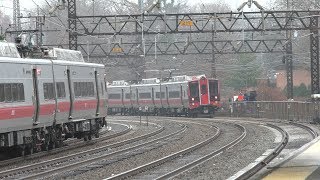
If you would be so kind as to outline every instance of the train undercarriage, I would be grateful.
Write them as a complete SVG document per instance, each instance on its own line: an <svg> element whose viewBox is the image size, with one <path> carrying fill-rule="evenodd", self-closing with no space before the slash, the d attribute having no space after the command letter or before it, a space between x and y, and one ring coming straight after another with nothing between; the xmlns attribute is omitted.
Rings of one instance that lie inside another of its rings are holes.
<svg viewBox="0 0 320 180"><path fill-rule="evenodd" d="M144 110L139 110L139 108L124 108L126 107L120 108L109 108L108 110L108 114L111 115L117 115L115 114L124 115L143 115L164 116L171 116L175 117L179 116L192 117L208 117L212 118L214 116L216 109L216 107L212 106L200 106L200 107L192 109L183 107L184 108L156 108L158 107L153 108L149 108L147 111L142 108Z"/></svg>
<svg viewBox="0 0 320 180"><path fill-rule="evenodd" d="M63 124L58 124L51 126L20 131L16 131L5 133L0 134L0 152L10 152L9 155L14 157L17 156L23 156L37 152L46 151L64 146L63 141L69 138L85 139L83 141L87 141L92 139L92 137L99 138L99 131L102 127L106 125L105 118L97 118L95 119L81 120L67 123Z"/></svg>

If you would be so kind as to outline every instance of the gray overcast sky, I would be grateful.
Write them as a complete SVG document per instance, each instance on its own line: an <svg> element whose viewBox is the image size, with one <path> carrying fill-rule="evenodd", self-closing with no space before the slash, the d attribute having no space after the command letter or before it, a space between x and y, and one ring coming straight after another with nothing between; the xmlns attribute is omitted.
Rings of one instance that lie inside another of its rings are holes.
<svg viewBox="0 0 320 180"><path fill-rule="evenodd" d="M197 4L215 2L223 2L230 5L234 11L235 10L244 2L249 0L188 0L188 4L192 5ZM20 0L21 8L21 10L34 8L36 7L35 3L39 4L40 5L43 3L47 3L43 0ZM12 9L10 9L12 6L12 0L0 0L0 9L5 12L5 14L11 15L12 13ZM266 7L269 3L275 1L273 0L257 0L262 6ZM139 1L137 0L130 0L133 1ZM246 8L245 11L249 9L247 8ZM5 7L10 7L8 8L3 8Z"/></svg>

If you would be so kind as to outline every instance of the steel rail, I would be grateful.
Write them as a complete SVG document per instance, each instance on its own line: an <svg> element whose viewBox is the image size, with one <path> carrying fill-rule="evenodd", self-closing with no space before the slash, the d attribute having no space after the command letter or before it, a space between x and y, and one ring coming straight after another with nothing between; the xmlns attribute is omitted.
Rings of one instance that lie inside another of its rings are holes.
<svg viewBox="0 0 320 180"><path fill-rule="evenodd" d="M126 140L108 145L93 149L65 156L50 160L37 163L30 165L25 166L12 169L0 172L0 178L4 178L3 177L7 178L15 175L16 174L28 172L28 170L33 170L38 168L36 167L42 167L45 166L46 168L48 163L53 164L63 161L68 158L70 159L76 157L76 156L80 156L88 153L99 152L104 151L102 150L107 149L121 146L129 143L132 142L138 141L145 138L150 137L162 132L164 129L164 127L162 127L158 129L157 130L150 133ZM98 138L97 141L99 140Z"/></svg>
<svg viewBox="0 0 320 180"><path fill-rule="evenodd" d="M280 143L271 153L258 163L252 167L252 168L240 175L241 176L236 177L237 180L245 180L249 178L253 175L255 174L264 167L280 153L285 147L288 143L289 136L287 132L285 130L278 126L272 124L268 124L266 125L277 130L282 134L282 139Z"/></svg>
<svg viewBox="0 0 320 180"><path fill-rule="evenodd" d="M71 145L69 144L66 146L59 148L54 149L47 151L43 151L29 155L27 155L24 157L18 157L0 161L0 167L8 166L8 165L23 161L27 160L31 160L33 159L42 157L59 153L67 150L71 150L77 148L86 146L94 144L98 142L104 141L110 139L115 138L119 136L123 135L131 131L132 129L128 126L126 125L124 125L128 127L125 130L114 133L110 135L104 136L99 137L101 138L94 139L90 141L85 142L81 142L79 143L77 139L69 141L68 143L72 143ZM102 135L106 133L107 133L107 131L103 131ZM1 175L1 171L0 173Z"/></svg>
<svg viewBox="0 0 320 180"><path fill-rule="evenodd" d="M306 125L299 123L293 122L289 122L290 124L294 124L294 125L304 129L308 131L312 136L313 140L314 139L318 137L318 133L315 131L310 127Z"/></svg>
<svg viewBox="0 0 320 180"><path fill-rule="evenodd" d="M91 164L95 162L98 162L109 157L121 154L136 149L140 148L153 143L157 143L158 141L163 140L168 138L172 138L174 136L183 132L187 129L187 126L185 125L178 131L159 138L131 147L114 152L95 157L85 160L71 164L56 168L46 171L31 175L23 177L22 178L27 180L28 179L32 180L38 178L43 178L47 176L50 176L56 173L60 173L66 170L70 171L71 170L75 169L78 167L82 167L80 166ZM140 138L140 140L147 138L149 136L144 136L144 138ZM128 140L125 140L126 143L125 144L131 143L132 142L128 142Z"/></svg>
<svg viewBox="0 0 320 180"><path fill-rule="evenodd" d="M189 169L193 168L210 159L222 153L228 149L239 143L245 138L246 134L246 129L242 125L236 124L237 127L242 130L243 133L236 139L230 143L215 151L196 160L184 166L174 170L164 175L157 178L157 180L161 180L170 178L176 176L181 173Z"/></svg>
<svg viewBox="0 0 320 180"><path fill-rule="evenodd" d="M208 144L214 140L218 138L221 133L220 129L218 127L214 126L213 127L218 130L217 131L216 134L209 138L195 145L180 151L169 155L163 158L157 160L138 167L133 169L108 178L106 178L106 180L117 179L123 179L134 175L154 167L181 156L182 155L189 153L204 146Z"/></svg>

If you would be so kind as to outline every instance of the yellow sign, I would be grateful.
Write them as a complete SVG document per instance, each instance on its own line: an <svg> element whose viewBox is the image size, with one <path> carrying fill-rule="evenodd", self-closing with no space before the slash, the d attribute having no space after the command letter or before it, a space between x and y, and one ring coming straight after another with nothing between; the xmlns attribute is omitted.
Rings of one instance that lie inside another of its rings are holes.
<svg viewBox="0 0 320 180"><path fill-rule="evenodd" d="M119 47L114 47L112 50L112 52L119 53L123 52L123 49Z"/></svg>
<svg viewBox="0 0 320 180"><path fill-rule="evenodd" d="M193 26L193 21L189 20L181 20L179 24L181 26Z"/></svg>

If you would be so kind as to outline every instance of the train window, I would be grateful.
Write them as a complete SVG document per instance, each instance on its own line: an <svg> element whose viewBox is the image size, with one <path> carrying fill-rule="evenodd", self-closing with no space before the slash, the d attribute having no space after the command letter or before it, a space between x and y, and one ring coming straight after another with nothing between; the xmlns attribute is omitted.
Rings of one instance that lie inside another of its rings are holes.
<svg viewBox="0 0 320 180"><path fill-rule="evenodd" d="M12 101L18 101L18 84L14 83L16 84L11 84L12 99Z"/></svg>
<svg viewBox="0 0 320 180"><path fill-rule="evenodd" d="M218 81L216 80L211 80L213 81L209 81L209 87L210 95L218 95Z"/></svg>
<svg viewBox="0 0 320 180"><path fill-rule="evenodd" d="M94 96L94 86L93 82L74 82L74 87L75 97L90 97Z"/></svg>
<svg viewBox="0 0 320 180"><path fill-rule="evenodd" d="M196 82L192 82L194 83L189 83L190 92L190 96L193 97L198 97L199 96L199 92L198 83Z"/></svg>
<svg viewBox="0 0 320 180"><path fill-rule="evenodd" d="M139 98L142 99L151 99L151 93L139 93Z"/></svg>
<svg viewBox="0 0 320 180"><path fill-rule="evenodd" d="M22 83L6 83L4 84L0 84L0 102L15 102L24 101L25 99L24 91L24 87Z"/></svg>
<svg viewBox="0 0 320 180"><path fill-rule="evenodd" d="M74 91L75 97L80 97L81 95L81 90L79 84L79 82L74 82Z"/></svg>
<svg viewBox="0 0 320 180"><path fill-rule="evenodd" d="M60 98L65 98L66 97L65 86L64 82L58 82L56 83L57 93L57 97Z"/></svg>
<svg viewBox="0 0 320 180"><path fill-rule="evenodd" d="M131 97L130 98L130 93L126 93L125 95L125 99L130 99Z"/></svg>
<svg viewBox="0 0 320 180"><path fill-rule="evenodd" d="M156 92L156 98L158 98L159 100L160 96L160 92ZM165 93L163 92L161 92L161 97L164 98L165 98Z"/></svg>
<svg viewBox="0 0 320 180"><path fill-rule="evenodd" d="M0 102L4 102L5 101L5 97L4 84L0 84Z"/></svg>
<svg viewBox="0 0 320 180"><path fill-rule="evenodd" d="M79 96L84 97L88 96L89 93L89 89L88 84L89 86L88 82L83 82L85 83L81 82L79 83L80 85L80 91L81 95Z"/></svg>
<svg viewBox="0 0 320 180"><path fill-rule="evenodd" d="M18 83L18 101L24 101L25 99L24 89L24 85L22 83Z"/></svg>
<svg viewBox="0 0 320 180"><path fill-rule="evenodd" d="M169 98L180 98L180 92L178 91L170 91L169 94Z"/></svg>
<svg viewBox="0 0 320 180"><path fill-rule="evenodd" d="M94 90L94 83L92 82L88 82L87 86L88 90L88 92L87 96L92 97L95 95Z"/></svg>
<svg viewBox="0 0 320 180"><path fill-rule="evenodd" d="M109 99L120 99L121 97L121 95L119 94L109 94L108 98L109 96Z"/></svg>
<svg viewBox="0 0 320 180"><path fill-rule="evenodd" d="M11 88L11 84L6 84L4 85L5 95L5 101L8 102L12 102L12 95Z"/></svg>
<svg viewBox="0 0 320 180"><path fill-rule="evenodd" d="M205 85L201 85L201 92L202 96L203 94L207 94L207 86Z"/></svg>
<svg viewBox="0 0 320 180"><path fill-rule="evenodd" d="M49 99L54 99L54 88L53 83L43 83L44 99L48 100Z"/></svg>

